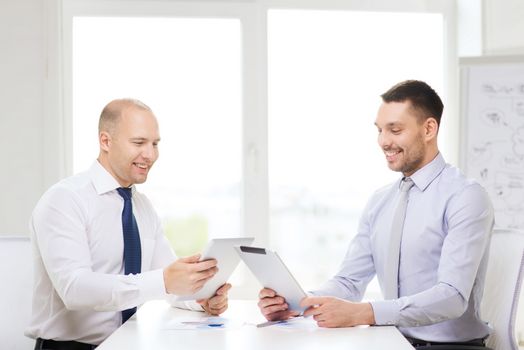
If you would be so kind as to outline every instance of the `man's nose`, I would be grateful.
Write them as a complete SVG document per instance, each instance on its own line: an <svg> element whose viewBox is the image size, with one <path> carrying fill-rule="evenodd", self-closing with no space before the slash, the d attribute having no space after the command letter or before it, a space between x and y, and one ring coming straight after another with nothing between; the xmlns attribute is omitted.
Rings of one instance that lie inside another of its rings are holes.
<svg viewBox="0 0 524 350"><path fill-rule="evenodd" d="M152 145L148 145L144 147L142 151L142 157L146 159L153 160L155 159L156 155L156 148Z"/></svg>
<svg viewBox="0 0 524 350"><path fill-rule="evenodd" d="M390 144L391 142L389 137L384 132L380 132L382 133L379 133L378 138L377 140L379 145L382 149L387 148Z"/></svg>

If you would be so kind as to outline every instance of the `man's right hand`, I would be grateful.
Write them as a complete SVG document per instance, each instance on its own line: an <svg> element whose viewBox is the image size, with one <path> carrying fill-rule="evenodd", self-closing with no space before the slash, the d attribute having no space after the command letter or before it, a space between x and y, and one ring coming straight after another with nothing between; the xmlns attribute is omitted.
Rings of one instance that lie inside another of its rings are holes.
<svg viewBox="0 0 524 350"><path fill-rule="evenodd" d="M283 297L279 296L274 290L267 288L263 288L259 293L259 300L258 305L264 317L269 321L283 320L300 315L298 312L288 310L288 305Z"/></svg>
<svg viewBox="0 0 524 350"><path fill-rule="evenodd" d="M213 259L199 262L200 254L178 259L163 270L164 281L166 292L170 294L183 295L189 295L194 293L201 289L207 281L213 277L218 272L217 261Z"/></svg>

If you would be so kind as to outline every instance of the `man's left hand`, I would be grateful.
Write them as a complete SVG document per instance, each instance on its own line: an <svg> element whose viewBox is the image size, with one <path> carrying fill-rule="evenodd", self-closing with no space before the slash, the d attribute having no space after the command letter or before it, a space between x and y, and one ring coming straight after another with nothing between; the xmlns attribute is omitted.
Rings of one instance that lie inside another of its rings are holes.
<svg viewBox="0 0 524 350"><path fill-rule="evenodd" d="M205 312L211 315L219 315L226 311L228 307L228 292L232 284L226 283L219 288L216 292L214 296L208 299L199 300L196 302L201 305Z"/></svg>
<svg viewBox="0 0 524 350"><path fill-rule="evenodd" d="M339 327L349 327L359 325L373 325L375 322L374 313L371 304L367 303L356 303L333 297L308 297L301 300L300 306L309 308L304 312L304 316L313 316L319 327L326 327L330 328Z"/></svg>

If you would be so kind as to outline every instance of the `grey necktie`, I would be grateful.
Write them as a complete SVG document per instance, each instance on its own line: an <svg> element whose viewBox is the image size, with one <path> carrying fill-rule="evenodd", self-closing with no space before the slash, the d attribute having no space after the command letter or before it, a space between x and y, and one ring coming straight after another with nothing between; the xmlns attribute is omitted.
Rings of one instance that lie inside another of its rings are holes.
<svg viewBox="0 0 524 350"><path fill-rule="evenodd" d="M385 299L394 299L398 298L398 276L399 268L400 246L408 201L408 197L409 191L414 184L412 180L408 177L403 179L400 186L400 191L392 222L390 240L385 270Z"/></svg>

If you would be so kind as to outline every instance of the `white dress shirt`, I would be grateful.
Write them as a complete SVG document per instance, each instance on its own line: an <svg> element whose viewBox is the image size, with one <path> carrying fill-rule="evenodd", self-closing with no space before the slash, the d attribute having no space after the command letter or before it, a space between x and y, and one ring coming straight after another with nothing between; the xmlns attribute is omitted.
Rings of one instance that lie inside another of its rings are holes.
<svg viewBox="0 0 524 350"><path fill-rule="evenodd" d="M73 340L98 345L121 325L121 310L141 305L148 300L166 298L162 269L173 262L176 258L163 234L160 221L149 200L133 188L133 211L139 228L142 254L142 274L124 275L122 220L123 199L115 189L121 186L96 160L89 170L61 181L49 189L42 197L34 209L30 225L34 259L34 282L32 316L26 335L30 337L59 340Z"/></svg>
<svg viewBox="0 0 524 350"><path fill-rule="evenodd" d="M488 195L478 183L467 178L456 168L447 164L439 153L434 160L411 176L415 184L410 190L401 244L399 270L399 299L372 302L376 323L380 325L397 325L402 333L410 337L439 342L466 341L487 336L490 329L480 318L479 311L485 277L487 258L487 250L494 221L493 209ZM400 180L376 192L369 202L361 218L357 235L352 241L338 274L313 294L336 296L347 300L360 301L368 283L376 273L383 292L391 222L399 193Z"/></svg>

